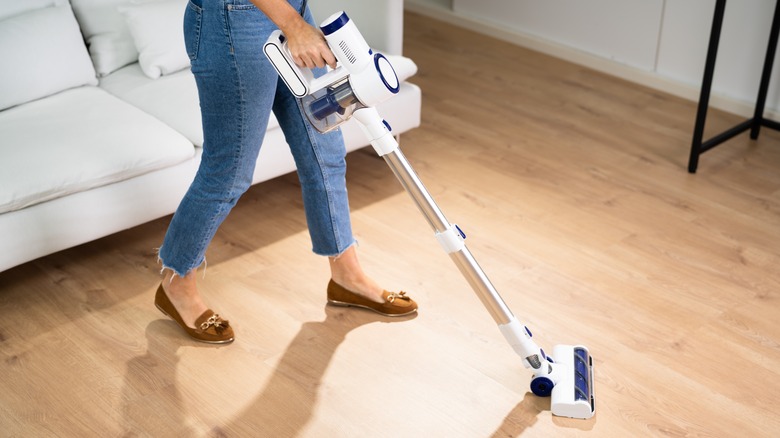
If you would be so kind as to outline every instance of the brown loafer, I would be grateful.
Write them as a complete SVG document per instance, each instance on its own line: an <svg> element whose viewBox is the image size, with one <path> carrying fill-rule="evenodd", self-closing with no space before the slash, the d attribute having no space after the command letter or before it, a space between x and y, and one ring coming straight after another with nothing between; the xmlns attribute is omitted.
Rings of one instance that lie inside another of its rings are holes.
<svg viewBox="0 0 780 438"><path fill-rule="evenodd" d="M229 343L234 340L234 333L227 320L223 320L219 315L214 313L211 309L206 310L195 320L196 328L192 328L185 324L177 311L167 296L161 283L156 293L155 302L156 307L164 314L172 319L193 339L201 342L217 344Z"/></svg>
<svg viewBox="0 0 780 438"><path fill-rule="evenodd" d="M385 316L404 316L416 312L418 307L416 302L402 292L393 292L383 291L384 303L378 303L362 296L356 294L339 285L330 279L327 289L327 295L328 303L339 306L356 307L368 309Z"/></svg>

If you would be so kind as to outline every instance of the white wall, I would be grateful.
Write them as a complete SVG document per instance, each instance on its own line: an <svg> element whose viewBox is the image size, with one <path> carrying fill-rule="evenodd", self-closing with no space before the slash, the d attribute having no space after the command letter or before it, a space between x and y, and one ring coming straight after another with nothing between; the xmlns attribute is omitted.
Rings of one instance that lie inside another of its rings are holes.
<svg viewBox="0 0 780 438"><path fill-rule="evenodd" d="M425 13L532 48L596 68L603 71L697 101L701 83L715 0L406 0L407 8ZM729 0L727 4L714 80L712 106L750 116L755 101L776 0ZM779 87L772 82L766 109L774 113L780 112ZM777 60L773 78L780 76L780 60Z"/></svg>
<svg viewBox="0 0 780 438"><path fill-rule="evenodd" d="M403 29L403 1L391 0L316 0L308 3L317 24L321 22L340 10L347 11L349 18L354 21L370 46L387 54L402 55L403 35L397 35L392 29Z"/></svg>
<svg viewBox="0 0 780 438"><path fill-rule="evenodd" d="M495 23L502 26L533 35L619 62L646 69L652 69L655 62L655 51L658 40L657 34L663 11L663 0L591 0L585 1L565 0L453 0L453 11Z"/></svg>
<svg viewBox="0 0 780 438"><path fill-rule="evenodd" d="M751 103L755 102L766 51L776 0L732 0L727 2L713 84L713 91L723 96ZM654 71L659 75L700 87L711 26L715 0L665 0L665 10L657 51L658 61ZM768 103L775 112L780 104L774 83L769 94L771 99ZM773 79L780 73L780 59L774 70Z"/></svg>

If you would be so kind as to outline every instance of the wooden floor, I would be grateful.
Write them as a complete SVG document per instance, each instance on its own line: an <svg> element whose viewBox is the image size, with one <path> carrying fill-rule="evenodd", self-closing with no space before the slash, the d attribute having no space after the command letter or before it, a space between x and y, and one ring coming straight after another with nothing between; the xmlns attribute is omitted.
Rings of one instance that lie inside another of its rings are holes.
<svg viewBox="0 0 780 438"><path fill-rule="evenodd" d="M535 398L528 390L530 377L471 290L432 237L430 229L384 163L367 148L348 156L353 222L364 267L388 289L405 288L421 305L418 317L395 321L325 305L326 261L311 254L296 176L286 176L251 188L222 227L207 254L209 264L201 286L208 302L235 325L238 341L224 348L192 343L152 303L158 280L155 252L167 227L168 217L0 273L0 436L457 437L675 436L768 437L780 435L780 133L765 130L757 142L741 136L703 155L697 176L685 172L696 104L412 14L406 16L405 54L417 61L419 72L413 81L423 89L423 127L403 136L402 148L449 219L465 229L469 247L517 317L530 327L543 349L562 342L587 344L594 356L597 415L588 421L552 417L548 399ZM707 133L715 133L740 121L737 117L713 111Z"/></svg>

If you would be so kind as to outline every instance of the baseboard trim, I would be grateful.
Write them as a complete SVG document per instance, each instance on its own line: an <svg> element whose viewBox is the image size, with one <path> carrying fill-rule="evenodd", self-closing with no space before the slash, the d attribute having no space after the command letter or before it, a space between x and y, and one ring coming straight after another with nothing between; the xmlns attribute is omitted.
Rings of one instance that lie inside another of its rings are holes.
<svg viewBox="0 0 780 438"><path fill-rule="evenodd" d="M442 5L423 1L405 0L406 10L486 35L598 71L622 79L691 101L698 102L700 91L700 86L685 83L654 73L616 62L525 33L503 27L495 23L491 23L458 13ZM710 107L748 118L753 116L754 103L740 100L718 94L713 90L710 99ZM780 113L768 109L764 116L769 119L780 120Z"/></svg>

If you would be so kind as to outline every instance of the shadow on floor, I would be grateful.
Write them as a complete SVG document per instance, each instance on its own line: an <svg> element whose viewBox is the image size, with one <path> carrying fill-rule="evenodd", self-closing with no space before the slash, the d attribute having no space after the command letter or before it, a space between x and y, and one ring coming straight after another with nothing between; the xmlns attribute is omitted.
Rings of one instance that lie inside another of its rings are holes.
<svg viewBox="0 0 780 438"><path fill-rule="evenodd" d="M146 331L148 345L146 353L128 361L122 392L124 424L123 436L148 435L161 436L214 436L294 437L310 422L316 405L321 381L337 350L350 332L362 326L373 323L401 322L414 318L385 318L366 311L325 306L325 320L304 323L279 359L270 378L256 397L239 413L205 431L198 431L209 419L188 419L194 414L186 412L186 405L176 384L176 377L181 341L188 342L171 321L155 320L148 325ZM222 394L214 398L215 402L230 395Z"/></svg>

